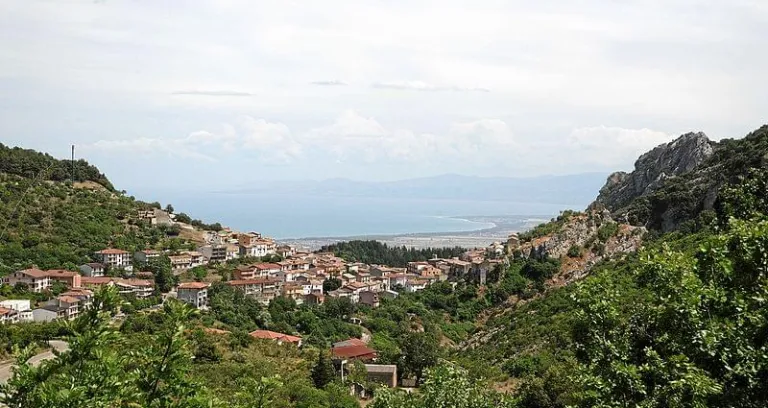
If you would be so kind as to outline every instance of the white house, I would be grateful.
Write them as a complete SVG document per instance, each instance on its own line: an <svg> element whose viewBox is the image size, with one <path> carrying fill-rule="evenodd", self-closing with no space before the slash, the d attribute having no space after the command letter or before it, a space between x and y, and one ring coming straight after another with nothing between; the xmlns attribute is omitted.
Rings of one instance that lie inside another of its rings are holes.
<svg viewBox="0 0 768 408"><path fill-rule="evenodd" d="M32 321L33 319L31 307L31 300L8 300L0 301L0 308L15 310L18 314L18 321L23 322Z"/></svg>
<svg viewBox="0 0 768 408"><path fill-rule="evenodd" d="M179 300L189 304L196 308L201 309L207 308L208 302L208 289L211 285L209 283L199 282L186 282L179 285L177 289L177 297Z"/></svg>
<svg viewBox="0 0 768 408"><path fill-rule="evenodd" d="M8 285L13 286L19 283L26 284L30 291L38 293L51 287L51 280L46 272L35 268L29 269L18 271L4 277L2 282Z"/></svg>
<svg viewBox="0 0 768 408"><path fill-rule="evenodd" d="M80 270L83 276L90 277L99 277L104 276L105 272L105 265L98 263L87 263L80 266Z"/></svg>
<svg viewBox="0 0 768 408"><path fill-rule="evenodd" d="M109 248L96 252L95 256L98 261L103 264L112 266L114 268L123 269L127 271L132 271L133 267L132 264L132 257L130 253L119 249Z"/></svg>

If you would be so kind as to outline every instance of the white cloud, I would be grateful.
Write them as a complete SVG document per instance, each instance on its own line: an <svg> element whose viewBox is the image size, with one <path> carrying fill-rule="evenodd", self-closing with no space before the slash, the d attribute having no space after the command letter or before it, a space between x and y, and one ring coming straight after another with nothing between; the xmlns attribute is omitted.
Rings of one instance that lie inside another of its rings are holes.
<svg viewBox="0 0 768 408"><path fill-rule="evenodd" d="M377 82L372 85L373 88L418 91L437 92L444 91L469 92L489 92L489 89L480 87L464 87L452 85L453 86L440 86L434 85L420 81L393 81L389 82Z"/></svg>
<svg viewBox="0 0 768 408"><path fill-rule="evenodd" d="M223 90L192 90L190 91L176 91L171 93L174 95L201 96L212 96L216 97L220 96L227 97L242 97L253 96L253 94L248 92L239 91Z"/></svg>
<svg viewBox="0 0 768 408"><path fill-rule="evenodd" d="M310 82L311 85L328 86L347 86L348 84L349 83L343 81L337 80L322 80L318 81L314 81Z"/></svg>
<svg viewBox="0 0 768 408"><path fill-rule="evenodd" d="M617 169L624 168L642 154L661 144L671 141L675 136L663 132L645 128L641 129L628 129L617 127L598 126L578 128L573 130L568 137L565 150L571 161L585 162L603 169Z"/></svg>

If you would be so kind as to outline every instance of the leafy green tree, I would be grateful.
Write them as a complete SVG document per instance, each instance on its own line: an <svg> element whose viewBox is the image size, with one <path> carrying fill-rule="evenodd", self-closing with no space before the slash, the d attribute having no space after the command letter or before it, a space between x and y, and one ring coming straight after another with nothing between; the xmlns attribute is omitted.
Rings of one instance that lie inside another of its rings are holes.
<svg viewBox="0 0 768 408"><path fill-rule="evenodd" d="M262 377L259 381L249 377L242 378L238 382L239 387L242 391L238 392L236 396L238 401L238 407L247 408L264 408L271 407L275 399L275 395L284 385L279 374L267 377Z"/></svg>
<svg viewBox="0 0 768 408"><path fill-rule="evenodd" d="M768 220L746 222L733 220L728 232L710 238L694 256L666 248L646 254L637 274L638 283L648 292L649 301L630 310L627 318L621 293L612 289L599 279L581 290L579 320L574 332L581 369L575 378L583 389L579 395L582 406L702 407L707 406L761 406L768 396L764 381L768 376L768 345L765 340L765 330L768 313L765 303L768 296Z"/></svg>
<svg viewBox="0 0 768 408"><path fill-rule="evenodd" d="M418 382L422 380L424 371L437 363L439 356L439 343L436 337L432 333L415 332L409 334L404 338L402 343L403 361L403 367L407 373L415 375Z"/></svg>
<svg viewBox="0 0 768 408"><path fill-rule="evenodd" d="M427 372L425 382L418 393L405 393L401 391L383 388L377 391L375 401L369 406L373 408L497 408L510 408L517 407L516 401L509 397L489 390L479 382L470 380L467 371L448 364L442 364Z"/></svg>
<svg viewBox="0 0 768 408"><path fill-rule="evenodd" d="M335 373L331 359L326 352L320 351L316 362L312 370L311 375L312 380L316 387L321 389L326 387L329 384L335 380Z"/></svg>
<svg viewBox="0 0 768 408"><path fill-rule="evenodd" d="M73 335L68 336L69 351L56 353L56 357L35 367L27 362L33 351L30 347L19 356L13 378L0 387L1 401L11 408L106 407L126 406L159 407L198 407L209 406L213 401L204 397L199 386L188 381L187 375L191 362L183 335L184 325L194 311L184 305L169 302L166 308L167 322L159 333L148 340L144 347L126 352L124 346L128 340L110 321L120 306L120 298L115 288L105 288L96 293L92 308L69 325Z"/></svg>
<svg viewBox="0 0 768 408"><path fill-rule="evenodd" d="M326 279L323 283L323 293L328 293L335 290L340 288L342 285L342 281L336 278L328 278L330 279Z"/></svg>

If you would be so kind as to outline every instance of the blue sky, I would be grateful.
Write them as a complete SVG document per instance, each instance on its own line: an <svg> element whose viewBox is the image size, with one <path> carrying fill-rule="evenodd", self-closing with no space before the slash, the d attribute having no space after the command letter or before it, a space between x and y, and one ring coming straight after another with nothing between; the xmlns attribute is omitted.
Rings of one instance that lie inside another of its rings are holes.
<svg viewBox="0 0 768 408"><path fill-rule="evenodd" d="M343 178L384 180L452 173L487 176L525 176L629 169L637 155L686 131L704 131L713 138L739 137L767 121L768 5L763 1L538 1L269 1L224 0L156 1L48 1L27 0L0 2L0 140L66 157L69 144L77 144L79 155L100 166L120 188L203 188L257 183L261 180Z"/></svg>

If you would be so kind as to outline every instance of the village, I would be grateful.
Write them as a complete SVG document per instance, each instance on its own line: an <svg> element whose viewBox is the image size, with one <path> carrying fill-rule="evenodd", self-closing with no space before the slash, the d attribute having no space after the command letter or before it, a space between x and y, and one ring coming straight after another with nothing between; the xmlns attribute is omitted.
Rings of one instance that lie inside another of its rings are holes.
<svg viewBox="0 0 768 408"><path fill-rule="evenodd" d="M92 261L79 266L79 270L42 270L34 267L13 272L2 279L2 285L38 294L50 293L57 286L60 293L43 302L26 299L12 299L0 301L0 322L10 324L21 322L49 322L75 319L91 306L95 290L104 286L114 286L120 294L136 299L159 298L161 303L172 297L202 311L209 309L209 290L213 282L197 280L183 280L163 294L156 285L153 273L141 268L161 258L168 259L173 275L180 276L195 268L210 268L227 263L234 266L231 278L223 282L266 306L279 297L292 299L298 305L323 305L328 298L345 298L358 305L375 309L385 299L423 290L435 282L453 282L466 281L484 285L489 272L504 262L509 245L517 245L519 239L513 233L506 244L494 243L486 248L468 250L458 257L447 259L434 257L425 261L409 262L405 268L348 261L328 252L312 252L280 243L257 232L239 232L224 227L221 231L199 231L204 241L194 250L167 251L145 249L133 252L118 248L104 248L92 254ZM332 344L331 355L337 368L352 360L365 362L370 377L391 387L397 386L396 365L376 365L377 351L369 347L364 339L353 338ZM250 333L252 337L302 347L302 339L298 336L265 330L256 330ZM152 212L139 211L138 219L152 218ZM210 333L225 334L221 329L207 329ZM173 225L173 216L162 221ZM157 310L159 303L151 307Z"/></svg>

